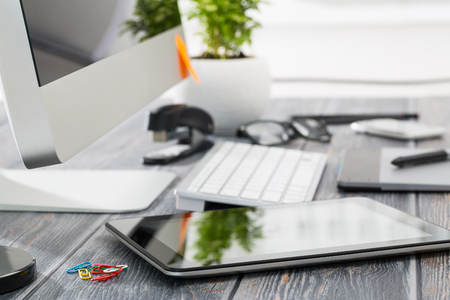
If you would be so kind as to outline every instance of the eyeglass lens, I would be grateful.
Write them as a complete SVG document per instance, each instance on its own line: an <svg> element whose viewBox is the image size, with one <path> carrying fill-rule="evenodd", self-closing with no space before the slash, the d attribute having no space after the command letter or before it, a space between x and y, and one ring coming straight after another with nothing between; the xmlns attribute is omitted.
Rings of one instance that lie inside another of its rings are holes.
<svg viewBox="0 0 450 300"><path fill-rule="evenodd" d="M326 124L313 119L297 118L292 122L292 126L297 130L299 134L307 138L314 140L326 142L331 140L331 134L327 131Z"/></svg>
<svg viewBox="0 0 450 300"><path fill-rule="evenodd" d="M281 124L273 122L256 122L246 126L247 134L251 136L258 144L263 145L274 145L284 143L289 140L289 136L285 128Z"/></svg>

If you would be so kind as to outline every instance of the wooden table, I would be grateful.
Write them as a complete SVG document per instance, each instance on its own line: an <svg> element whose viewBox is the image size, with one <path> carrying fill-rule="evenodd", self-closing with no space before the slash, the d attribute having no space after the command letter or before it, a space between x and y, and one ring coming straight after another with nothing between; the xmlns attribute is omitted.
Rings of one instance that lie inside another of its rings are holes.
<svg viewBox="0 0 450 300"><path fill-rule="evenodd" d="M0 212L0 244L26 249L37 258L38 274L30 285L16 291L0 295L0 299L181 299L427 299L445 299L450 297L450 252L441 252L326 265L212 278L182 280L165 276L122 244L105 230L105 222L111 219L179 213L175 206L174 189L203 155L199 154L172 165L161 167L142 166L138 159L146 152L158 146L151 143L150 134L142 130L144 121L143 114L138 114L64 165L51 167L55 169L161 169L174 171L178 177L168 189L146 210L134 213L120 214L41 213L25 212ZM322 152L328 156L328 163L314 198L318 200L352 196L366 196L446 228L450 228L450 198L448 193L346 193L339 190L336 183L338 165L348 147L373 148L388 146L411 148L450 147L450 131L443 139L434 139L418 142L408 142L353 133L347 124L328 127L334 136L331 143L325 144L298 139L285 147ZM281 120L291 114L306 114L362 113L419 111L422 121L433 125L450 126L450 102L446 99L404 99L382 100L330 99L279 99L272 102L264 117ZM67 268L88 260L95 262L115 262L129 265L129 270L117 277L105 282L83 281L64 272ZM3 108L0 114L0 166L6 168L23 168Z"/></svg>

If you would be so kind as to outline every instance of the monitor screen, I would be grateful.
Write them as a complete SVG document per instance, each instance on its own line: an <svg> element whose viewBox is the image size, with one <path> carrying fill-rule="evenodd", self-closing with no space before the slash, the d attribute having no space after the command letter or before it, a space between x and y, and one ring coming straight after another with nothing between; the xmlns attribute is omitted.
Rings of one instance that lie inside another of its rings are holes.
<svg viewBox="0 0 450 300"><path fill-rule="evenodd" d="M127 49L139 42L161 33L181 24L180 16L176 0L154 0L150 1L134 0L85 0L69 1L47 0L21 0L34 59L35 66L40 86L47 84L105 58ZM143 29L134 37L130 28L137 29ZM146 18L136 16L135 11L142 16L145 12Z"/></svg>

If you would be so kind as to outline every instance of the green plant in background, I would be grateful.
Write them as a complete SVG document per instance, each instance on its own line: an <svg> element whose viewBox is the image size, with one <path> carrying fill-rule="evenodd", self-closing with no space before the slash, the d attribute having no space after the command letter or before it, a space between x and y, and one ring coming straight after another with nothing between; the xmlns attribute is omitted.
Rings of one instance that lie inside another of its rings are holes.
<svg viewBox="0 0 450 300"><path fill-rule="evenodd" d="M177 4L177 0L137 0L136 6L134 12L136 19L127 21L124 23L125 29L121 32L130 31L135 37L139 34L143 34L139 41L141 42L176 26L181 24L181 19Z"/></svg>
<svg viewBox="0 0 450 300"><path fill-rule="evenodd" d="M205 212L204 217L195 223L199 237L195 244L197 252L194 256L194 260L201 261L206 265L210 265L214 263L220 263L224 251L232 246L233 241L237 241L238 243L245 251L250 252L254 244L255 240L263 237L261 226L257 226L256 223L261 216L263 212L254 207L246 208Z"/></svg>
<svg viewBox="0 0 450 300"><path fill-rule="evenodd" d="M194 7L188 15L189 19L195 18L199 20L204 30L200 33L207 48L206 52L201 56L205 58L226 58L243 57L240 47L246 43L251 44L251 36L254 29L260 27L260 24L251 18L247 13L251 10L258 10L258 6L261 0L192 0L194 3Z"/></svg>

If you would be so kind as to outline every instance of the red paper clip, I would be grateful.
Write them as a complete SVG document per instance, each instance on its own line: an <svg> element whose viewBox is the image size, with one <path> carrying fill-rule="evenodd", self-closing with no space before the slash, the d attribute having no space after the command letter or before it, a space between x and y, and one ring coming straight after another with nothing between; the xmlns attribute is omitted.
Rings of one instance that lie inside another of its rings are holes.
<svg viewBox="0 0 450 300"><path fill-rule="evenodd" d="M101 269L104 268L113 268L113 266L102 264L100 264L96 266L90 271L94 274L108 274L110 273L106 273Z"/></svg>
<svg viewBox="0 0 450 300"><path fill-rule="evenodd" d="M118 266L101 265L94 267L91 272L93 273L91 274L107 274L105 275L104 275L91 279L91 281L105 281L117 275L122 272L123 268ZM112 272L106 272L101 268L113 268L118 269L118 271Z"/></svg>
<svg viewBox="0 0 450 300"><path fill-rule="evenodd" d="M91 281L105 281L119 274L117 273L111 273L107 275L104 275L91 279Z"/></svg>

